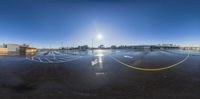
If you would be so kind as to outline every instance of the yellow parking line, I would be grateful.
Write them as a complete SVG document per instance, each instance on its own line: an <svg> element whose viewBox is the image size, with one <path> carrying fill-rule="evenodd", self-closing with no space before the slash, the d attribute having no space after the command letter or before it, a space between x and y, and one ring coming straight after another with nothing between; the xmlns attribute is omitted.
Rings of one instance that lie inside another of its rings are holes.
<svg viewBox="0 0 200 99"><path fill-rule="evenodd" d="M123 62L116 58L115 58L112 56L110 57L119 63L127 67L132 68L137 70L146 71L156 71L165 70L176 66L184 62L189 58L190 54L188 53L186 57L182 60L172 65L167 66L160 68L146 68L138 67L130 65L127 64Z"/></svg>

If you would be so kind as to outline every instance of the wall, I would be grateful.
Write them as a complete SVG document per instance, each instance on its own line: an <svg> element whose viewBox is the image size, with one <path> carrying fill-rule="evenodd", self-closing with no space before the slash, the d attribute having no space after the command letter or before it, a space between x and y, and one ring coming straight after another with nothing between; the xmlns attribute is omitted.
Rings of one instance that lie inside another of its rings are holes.
<svg viewBox="0 0 200 99"><path fill-rule="evenodd" d="M6 48L0 48L0 55L7 55L8 53L8 49Z"/></svg>
<svg viewBox="0 0 200 99"><path fill-rule="evenodd" d="M7 45L8 51L15 51L13 52L19 51L19 46L11 45Z"/></svg>

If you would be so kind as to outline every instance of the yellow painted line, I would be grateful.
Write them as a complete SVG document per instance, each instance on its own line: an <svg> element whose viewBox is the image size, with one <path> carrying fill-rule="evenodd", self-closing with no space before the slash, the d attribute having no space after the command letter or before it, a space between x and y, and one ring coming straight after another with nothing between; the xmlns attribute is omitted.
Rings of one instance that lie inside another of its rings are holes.
<svg viewBox="0 0 200 99"><path fill-rule="evenodd" d="M112 56L110 57L119 63L127 67L138 70L143 71L156 71L165 70L176 66L184 62L189 58L190 54L188 53L186 57L182 60L174 64L160 68L146 68L138 67L130 65L127 64L123 62L116 58L115 58Z"/></svg>

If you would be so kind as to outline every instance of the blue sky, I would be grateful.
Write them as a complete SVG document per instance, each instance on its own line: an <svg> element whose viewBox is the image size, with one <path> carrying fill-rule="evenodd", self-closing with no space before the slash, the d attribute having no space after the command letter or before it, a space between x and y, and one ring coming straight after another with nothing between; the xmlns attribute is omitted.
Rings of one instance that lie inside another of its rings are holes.
<svg viewBox="0 0 200 99"><path fill-rule="evenodd" d="M197 0L0 0L0 43L26 43L36 47L47 47L51 46L55 47L59 47L63 44L64 46L81 45L88 44L86 45L91 45L91 39L95 39L95 45L103 44L109 46L114 44L118 45L125 44L129 45L146 44L171 43L180 44L200 44L200 2ZM97 40L96 37L97 34L103 34L103 40Z"/></svg>

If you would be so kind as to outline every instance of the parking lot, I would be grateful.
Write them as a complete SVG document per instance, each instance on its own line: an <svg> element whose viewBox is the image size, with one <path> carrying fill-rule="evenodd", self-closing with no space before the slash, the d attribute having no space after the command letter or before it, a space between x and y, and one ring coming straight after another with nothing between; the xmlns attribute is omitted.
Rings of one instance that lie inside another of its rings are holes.
<svg viewBox="0 0 200 99"><path fill-rule="evenodd" d="M100 99L104 98L109 99L161 99L159 98L168 99L199 99L200 77L200 52L196 51L176 50L144 50L124 49L122 50L94 50L94 52L90 51L41 51L32 56L23 56L19 55L13 56L0 56L0 94L1 98L8 98L13 99L17 97L21 99L86 99Z"/></svg>

